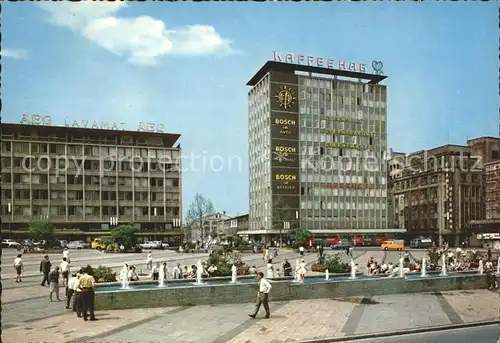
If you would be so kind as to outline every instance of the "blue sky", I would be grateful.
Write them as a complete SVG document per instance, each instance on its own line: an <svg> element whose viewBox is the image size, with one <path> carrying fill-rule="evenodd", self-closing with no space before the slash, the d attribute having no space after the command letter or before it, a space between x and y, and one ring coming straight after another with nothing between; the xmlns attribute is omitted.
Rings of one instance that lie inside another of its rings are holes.
<svg viewBox="0 0 500 343"><path fill-rule="evenodd" d="M247 81L264 62L273 58L274 50L363 62L382 59L388 87L388 128L389 144L394 150L408 152L448 143L465 144L467 138L485 135L498 136L498 3L385 3L177 3L102 4L92 3L53 3L38 5L31 3L6 3L2 5L3 121L19 122L21 113L50 114L55 125L64 125L64 119L113 120L127 122L127 129L136 129L140 120L163 123L167 132L179 132L184 153L210 157L218 155L227 161L222 171L203 170L201 162L195 165L197 170L186 171L183 178L184 211L198 192L212 199L216 208L234 214L248 211ZM235 156L244 163L240 169Z"/></svg>

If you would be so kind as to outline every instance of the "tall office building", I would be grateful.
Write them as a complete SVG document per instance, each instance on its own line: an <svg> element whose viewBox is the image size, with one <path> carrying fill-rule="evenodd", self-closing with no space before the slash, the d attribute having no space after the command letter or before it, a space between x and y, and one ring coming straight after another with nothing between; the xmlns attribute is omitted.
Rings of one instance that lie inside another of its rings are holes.
<svg viewBox="0 0 500 343"><path fill-rule="evenodd" d="M386 76L365 73L365 67L339 62L339 69L334 69L333 61L306 57L307 64L301 63L305 57L286 55L286 63L268 61L246 84L252 87L248 94L249 110L249 158L250 196L249 229L242 233L257 239L276 239L280 232L299 227L309 230L317 236L348 235L375 235L389 232L387 221L387 174L385 156L387 149L387 137L386 86L379 84ZM294 57L299 64L293 63Z"/></svg>
<svg viewBox="0 0 500 343"><path fill-rule="evenodd" d="M19 238L27 235L26 230L30 221L50 220L65 237L76 239L85 239L92 236L109 234L110 227L125 223L131 223L141 230L143 238L158 236L174 242L180 237L180 221L182 215L181 200L181 187L180 148L176 143L180 136L176 134L107 130L66 127L11 124L1 124L1 149L2 231Z"/></svg>

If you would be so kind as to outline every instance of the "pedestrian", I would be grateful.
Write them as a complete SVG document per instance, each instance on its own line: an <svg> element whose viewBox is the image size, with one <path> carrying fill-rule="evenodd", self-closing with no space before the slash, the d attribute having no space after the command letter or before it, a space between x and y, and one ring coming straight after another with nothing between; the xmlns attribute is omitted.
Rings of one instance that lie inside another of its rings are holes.
<svg viewBox="0 0 500 343"><path fill-rule="evenodd" d="M300 246L299 248L299 252L300 256L302 256L303 258L304 254L304 250L305 250L303 246Z"/></svg>
<svg viewBox="0 0 500 343"><path fill-rule="evenodd" d="M260 309L260 306L263 305L266 313L265 318L270 318L270 311L268 301L269 293L272 287L270 283L264 278L264 273L259 271L258 276L258 293L257 300L254 313L248 316L255 319Z"/></svg>
<svg viewBox="0 0 500 343"><path fill-rule="evenodd" d="M67 247L65 247L62 254L63 254L63 258L66 258L67 262L70 263L71 263L70 258L70 253Z"/></svg>
<svg viewBox="0 0 500 343"><path fill-rule="evenodd" d="M152 253L150 250L148 253L146 264L146 268L147 270L151 270L153 266L153 260Z"/></svg>
<svg viewBox="0 0 500 343"><path fill-rule="evenodd" d="M60 265L60 269L63 277L64 286L68 287L68 283L70 271L69 262L68 262L66 257L63 257L62 261Z"/></svg>
<svg viewBox="0 0 500 343"><path fill-rule="evenodd" d="M49 275L50 292L49 295L49 302L52 302L53 294L55 293L57 301L60 301L59 292L59 274L60 272L59 267L55 267L54 269Z"/></svg>
<svg viewBox="0 0 500 343"><path fill-rule="evenodd" d="M93 276L89 275L89 271L87 267L83 269L83 274L80 278L78 282L78 287L81 291L81 298L83 317L84 321L88 321L88 317L90 314L90 321L95 321L96 320L94 312L95 296L94 288L95 286L95 280Z"/></svg>
<svg viewBox="0 0 500 343"><path fill-rule="evenodd" d="M153 266L152 273L152 277L153 281L157 281L159 278L160 263L158 261L154 267Z"/></svg>
<svg viewBox="0 0 500 343"><path fill-rule="evenodd" d="M14 260L13 266L16 272L16 283L21 283L22 281L22 272L24 268L22 258L22 254L18 254L16 258Z"/></svg>
<svg viewBox="0 0 500 343"><path fill-rule="evenodd" d="M173 268L173 270L172 274L174 279L182 279L182 272L180 263L176 263L178 264Z"/></svg>
<svg viewBox="0 0 500 343"><path fill-rule="evenodd" d="M75 294L76 289L78 281L77 275L75 272L70 279L69 277L68 283L66 289L67 289L66 294L66 300L67 304L66 305L66 309L70 309L70 304L74 294ZM73 304L75 303L75 299L73 299ZM71 307L75 308L75 304Z"/></svg>
<svg viewBox="0 0 500 343"><path fill-rule="evenodd" d="M75 288L74 298L73 307L73 311L76 312L77 317L80 318L82 317L82 303L81 290L79 287L79 280L83 274L83 270L81 268L77 274L77 280Z"/></svg>
<svg viewBox="0 0 500 343"><path fill-rule="evenodd" d="M45 255L43 260L41 261L40 266L40 273L43 273L43 277L42 279L41 286L45 286L45 283L50 284L49 279L49 275L51 267L52 266L48 255Z"/></svg>

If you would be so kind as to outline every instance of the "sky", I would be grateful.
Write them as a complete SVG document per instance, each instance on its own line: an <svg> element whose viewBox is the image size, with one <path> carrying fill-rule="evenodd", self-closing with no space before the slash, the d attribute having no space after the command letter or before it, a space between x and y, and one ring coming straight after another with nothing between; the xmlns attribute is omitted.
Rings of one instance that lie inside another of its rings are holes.
<svg viewBox="0 0 500 343"><path fill-rule="evenodd" d="M2 3L2 121L19 123L22 113L50 115L54 125L64 126L65 120L89 120L126 122L126 129L136 130L140 121L162 123L167 132L180 133L184 156L200 156L191 160L183 175L183 205L185 213L197 192L211 199L216 209L234 215L248 213L248 141L247 82L266 61L273 59L273 50L370 64L374 60L383 61L388 91L388 145L396 151L410 152L446 144L466 144L467 139L480 136L498 136L499 95L498 72L498 4L481 2L431 3L364 3L144 3L69 3Z"/></svg>

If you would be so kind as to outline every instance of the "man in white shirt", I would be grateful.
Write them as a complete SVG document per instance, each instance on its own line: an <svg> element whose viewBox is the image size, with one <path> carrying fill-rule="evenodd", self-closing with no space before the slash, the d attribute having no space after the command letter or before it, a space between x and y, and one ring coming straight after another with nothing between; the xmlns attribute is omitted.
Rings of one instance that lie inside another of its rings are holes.
<svg viewBox="0 0 500 343"><path fill-rule="evenodd" d="M16 258L15 257L13 265L16 272L16 281L14 282L18 283L22 282L22 271L24 268L23 269L22 255L20 254L18 254Z"/></svg>
<svg viewBox="0 0 500 343"><path fill-rule="evenodd" d="M264 278L264 273L259 271L258 276L258 290L259 288L257 300L254 313L248 316L255 319L255 318L259 311L261 305L263 305L266 312L265 318L270 318L270 312L269 308L268 299L269 293L272 287L270 283Z"/></svg>
<svg viewBox="0 0 500 343"><path fill-rule="evenodd" d="M63 253L63 258L66 258L67 262L70 263L71 263L70 258L70 253L68 249L69 248L64 248L63 252L62 255Z"/></svg>
<svg viewBox="0 0 500 343"><path fill-rule="evenodd" d="M70 303L73 296L76 291L78 283L77 273L76 275L76 273L72 275L72 277L68 280L67 289L66 300L67 302L66 309L70 309ZM74 301L73 306L74 311L76 311L76 301Z"/></svg>
<svg viewBox="0 0 500 343"><path fill-rule="evenodd" d="M300 256L304 256L304 252L305 250L303 246L300 246L299 249Z"/></svg>
<svg viewBox="0 0 500 343"><path fill-rule="evenodd" d="M177 263L175 267L173 268L172 275L174 279L182 279L182 272L181 268L180 263Z"/></svg>
<svg viewBox="0 0 500 343"><path fill-rule="evenodd" d="M66 257L63 257L63 259L60 265L60 267L61 273L63 277L63 281L65 286L68 287L69 274L70 272L69 262L68 262Z"/></svg>
<svg viewBox="0 0 500 343"><path fill-rule="evenodd" d="M152 252L150 251L149 250L146 262L146 268L147 270L151 270L153 266L153 261Z"/></svg>

